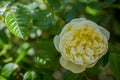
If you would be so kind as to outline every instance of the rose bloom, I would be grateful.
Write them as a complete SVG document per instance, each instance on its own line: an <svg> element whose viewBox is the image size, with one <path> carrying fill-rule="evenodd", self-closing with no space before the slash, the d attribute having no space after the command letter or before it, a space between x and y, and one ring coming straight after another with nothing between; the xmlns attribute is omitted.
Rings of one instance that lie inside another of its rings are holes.
<svg viewBox="0 0 120 80"><path fill-rule="evenodd" d="M62 55L60 59L60 64L65 68L75 73L79 73L83 72L86 68L90 68L94 66L101 57L107 53L108 47L108 41L110 34L106 29L98 25L94 22L86 19L84 18L80 18L76 19L73 19L72 21L65 25L65 26L62 30L60 34L55 36L54 39L54 44L56 48L61 54Z"/></svg>

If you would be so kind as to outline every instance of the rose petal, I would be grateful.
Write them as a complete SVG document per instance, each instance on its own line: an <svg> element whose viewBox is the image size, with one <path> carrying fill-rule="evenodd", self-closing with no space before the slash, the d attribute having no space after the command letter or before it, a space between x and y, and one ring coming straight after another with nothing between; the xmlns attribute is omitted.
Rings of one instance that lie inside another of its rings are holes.
<svg viewBox="0 0 120 80"><path fill-rule="evenodd" d="M98 29L99 29L100 32L105 36L107 40L109 40L110 34L108 30L98 25L94 22L89 20L84 19L82 20L81 18L81 24L86 24L86 23L90 25L92 26L90 27L94 27ZM73 20L74 22L78 20Z"/></svg>
<svg viewBox="0 0 120 80"><path fill-rule="evenodd" d="M104 28L100 26L99 28L102 34L104 34L107 39L108 41L110 37L110 32Z"/></svg>
<svg viewBox="0 0 120 80"><path fill-rule="evenodd" d="M77 18L75 19L74 19L70 22L80 22L86 20L86 18Z"/></svg>
<svg viewBox="0 0 120 80"><path fill-rule="evenodd" d="M97 61L95 62L90 64L86 66L87 68L91 68L96 65Z"/></svg>
<svg viewBox="0 0 120 80"><path fill-rule="evenodd" d="M60 39L62 37L67 30L68 28L71 24L69 23L65 25L62 30L60 34Z"/></svg>
<svg viewBox="0 0 120 80"><path fill-rule="evenodd" d="M75 73L80 73L84 71L85 69L86 68L80 65L74 64L73 62L69 61L62 57L60 59L60 64L65 68Z"/></svg>
<svg viewBox="0 0 120 80"><path fill-rule="evenodd" d="M84 18L79 18L77 19L78 18L74 19L69 23L64 26L60 34L60 39L67 30L69 26L74 25L73 27L81 27L78 25L82 24L80 22L84 21L88 21ZM78 24L78 22L79 22L79 23Z"/></svg>
<svg viewBox="0 0 120 80"><path fill-rule="evenodd" d="M54 38L54 42L53 40L56 50L57 48L57 51L61 51L59 49L59 45L60 39L58 35L57 34Z"/></svg>
<svg viewBox="0 0 120 80"><path fill-rule="evenodd" d="M98 25L94 22L89 20L83 20L82 24L83 22L83 24L86 23L93 25L91 26L94 27L98 28L101 32L107 39L108 40L109 40L110 34L108 30Z"/></svg>

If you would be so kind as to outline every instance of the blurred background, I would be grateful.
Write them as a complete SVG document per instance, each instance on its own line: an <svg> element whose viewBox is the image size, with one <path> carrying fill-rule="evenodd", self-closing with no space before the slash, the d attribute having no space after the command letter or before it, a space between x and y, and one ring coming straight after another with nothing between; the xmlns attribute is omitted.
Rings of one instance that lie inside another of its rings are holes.
<svg viewBox="0 0 120 80"><path fill-rule="evenodd" d="M120 50L116 50L120 48L120 0L0 0L0 80L120 80L120 59L119 61L120 56ZM60 54L55 48L53 42L53 37L58 34L59 34L64 25L71 21L72 19L77 18L82 18L80 17L84 17L95 22L110 31L111 36L109 42L113 45L109 47L111 48L105 56L103 56L93 68L85 69L87 70L82 73L78 74L75 74L61 67L59 63ZM109 56L109 53L118 53L119 55L115 55ZM15 28L13 28L17 25L19 27ZM13 26L12 23L16 23ZM16 29L21 29L21 31L20 31ZM12 28L10 27L8 26L12 26Z"/></svg>

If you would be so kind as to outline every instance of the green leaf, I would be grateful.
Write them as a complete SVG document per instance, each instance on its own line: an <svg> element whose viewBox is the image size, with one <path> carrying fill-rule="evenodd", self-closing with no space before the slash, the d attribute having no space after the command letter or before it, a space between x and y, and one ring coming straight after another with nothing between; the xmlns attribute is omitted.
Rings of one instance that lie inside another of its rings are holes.
<svg viewBox="0 0 120 80"><path fill-rule="evenodd" d="M32 71L27 71L24 75L23 80L41 80L41 78L36 72Z"/></svg>
<svg viewBox="0 0 120 80"><path fill-rule="evenodd" d="M29 22L28 18L31 16L31 12L32 14L30 7L29 9L29 4L28 6L20 4L16 6L15 11L19 16L21 19L25 19L24 20L26 23L28 19ZM14 9L14 8L13 7L13 9ZM25 18L23 18L23 17L24 17Z"/></svg>
<svg viewBox="0 0 120 80"><path fill-rule="evenodd" d="M44 74L43 79L44 80L55 80L51 74Z"/></svg>
<svg viewBox="0 0 120 80"><path fill-rule="evenodd" d="M0 1L0 18L4 15L8 6L12 1L13 0L8 0L10 1Z"/></svg>
<svg viewBox="0 0 120 80"><path fill-rule="evenodd" d="M111 69L113 74L116 79L116 80L120 80L120 54L112 53L109 55L110 67Z"/></svg>
<svg viewBox="0 0 120 80"><path fill-rule="evenodd" d="M99 0L78 0L82 3L86 3L87 4L93 2L97 2Z"/></svg>
<svg viewBox="0 0 120 80"><path fill-rule="evenodd" d="M105 67L109 60L109 53L108 53L104 55L99 61L102 66Z"/></svg>
<svg viewBox="0 0 120 80"><path fill-rule="evenodd" d="M0 80L8 80L4 78L5 77L0 76Z"/></svg>
<svg viewBox="0 0 120 80"><path fill-rule="evenodd" d="M20 51L18 56L15 62L16 63L18 64L23 58L24 60L25 55L27 54L26 50L22 50L24 51Z"/></svg>
<svg viewBox="0 0 120 80"><path fill-rule="evenodd" d="M91 68L87 68L86 71L87 73L95 75L100 73L101 71L98 66L95 66Z"/></svg>
<svg viewBox="0 0 120 80"><path fill-rule="evenodd" d="M50 69L48 68L53 69L60 67L59 66L59 61L58 63L59 59L59 55L54 46L53 41L52 39L42 39L40 40L36 43L40 46L40 50L38 50L37 49L36 54L34 58L34 62L38 65L42 67L40 68L43 68ZM55 64L57 65L54 65Z"/></svg>
<svg viewBox="0 0 120 80"><path fill-rule="evenodd" d="M64 72L63 76L63 80L77 80L77 79L79 75L80 74L76 74L71 72L67 70L67 71Z"/></svg>
<svg viewBox="0 0 120 80"><path fill-rule="evenodd" d="M8 41L9 43L8 38L5 32L1 30L0 31L0 38L4 43L8 43Z"/></svg>
<svg viewBox="0 0 120 80"><path fill-rule="evenodd" d="M21 26L20 23L15 15L17 14L13 13L10 13L5 19L6 24L8 28L10 31L11 32L15 35L23 39L26 39L27 35L26 37L26 27L25 26Z"/></svg>
<svg viewBox="0 0 120 80"><path fill-rule="evenodd" d="M72 9L73 10L68 11L65 15L66 22L68 22L75 18L75 16L76 12Z"/></svg>
<svg viewBox="0 0 120 80"><path fill-rule="evenodd" d="M15 63L19 64L18 63L23 60L26 55L28 50L30 46L30 44L26 42L23 42L25 43L21 44L20 48L17 50L18 54L19 54L16 59L15 62Z"/></svg>
<svg viewBox="0 0 120 80"><path fill-rule="evenodd" d="M59 9L61 4L60 5L60 0L47 0L50 7L54 10L58 10Z"/></svg>
<svg viewBox="0 0 120 80"><path fill-rule="evenodd" d="M107 4L111 4L116 1L118 0L104 0L104 3Z"/></svg>
<svg viewBox="0 0 120 80"><path fill-rule="evenodd" d="M47 10L38 10L40 11L35 11L33 15L32 15L35 19L33 21L33 25L41 28L42 29L48 29L50 27L50 23L51 23L53 18L52 13Z"/></svg>
<svg viewBox="0 0 120 80"><path fill-rule="evenodd" d="M45 50L40 50L36 53L36 57L35 55L34 60L35 64L39 65L41 69L42 68L50 69L54 69L58 67L59 67L59 63L58 60L59 62L59 57L55 56L57 55L53 55L54 53L53 52L49 52ZM54 65L55 64L57 65Z"/></svg>
<svg viewBox="0 0 120 80"><path fill-rule="evenodd" d="M108 46L109 45L108 53L113 52L116 54L120 54L120 49L115 47L114 45L109 42Z"/></svg>
<svg viewBox="0 0 120 80"><path fill-rule="evenodd" d="M114 21L114 25L113 29L116 35L120 36L120 23L116 21Z"/></svg>
<svg viewBox="0 0 120 80"><path fill-rule="evenodd" d="M28 38L27 33L28 33L28 29L27 28L31 26L31 21L30 23L31 19L30 21L29 17L31 14L32 13L28 10L30 9L28 9L24 6L23 5L19 5L15 8L15 12L11 13L6 16L5 21L7 26L10 31L11 32L15 35L25 40Z"/></svg>
<svg viewBox="0 0 120 80"><path fill-rule="evenodd" d="M54 46L53 41L52 39L42 39L36 43L42 47L40 48L49 52L56 52L56 50ZM47 45L47 46L46 47L46 45Z"/></svg>
<svg viewBox="0 0 120 80"><path fill-rule="evenodd" d="M4 78L9 78L12 73L16 70L18 69L18 65L14 63L10 63L6 64L2 69L1 72L1 76L6 77Z"/></svg>
<svg viewBox="0 0 120 80"><path fill-rule="evenodd" d="M103 7L109 7L110 5L111 4L112 4L116 1L118 0L104 0L103 5Z"/></svg>
<svg viewBox="0 0 120 80"><path fill-rule="evenodd" d="M82 3L78 2L74 5L73 9L74 7L74 9L77 13L81 12L85 12L84 11L86 7L86 5Z"/></svg>
<svg viewBox="0 0 120 80"><path fill-rule="evenodd" d="M39 7L39 3L34 2L28 5L29 10L30 9L34 9L38 7Z"/></svg>

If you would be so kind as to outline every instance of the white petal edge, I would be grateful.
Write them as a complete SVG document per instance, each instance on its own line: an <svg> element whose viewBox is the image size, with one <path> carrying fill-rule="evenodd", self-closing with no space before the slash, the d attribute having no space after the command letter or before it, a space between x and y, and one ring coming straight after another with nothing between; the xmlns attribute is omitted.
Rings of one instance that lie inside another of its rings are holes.
<svg viewBox="0 0 120 80"><path fill-rule="evenodd" d="M67 29L68 26L72 24L69 23L71 23L77 26L78 26L78 24L75 24L78 23L79 21L79 25L80 25L83 24L87 23L92 25L94 27L98 28L102 34L106 37L107 40L109 40L110 36L110 32L106 29L98 25L94 22L90 20L88 20L85 18L75 18L77 19L73 19L72 21L65 25L65 26L62 30L60 36L61 37L66 29ZM74 22L75 22L75 23L74 23ZM79 27L80 27L80 26L79 26Z"/></svg>
<svg viewBox="0 0 120 80"><path fill-rule="evenodd" d="M77 19L74 19L70 22L78 22L85 21L87 19L85 18L75 18Z"/></svg>
<svg viewBox="0 0 120 80"><path fill-rule="evenodd" d="M103 34L104 34L108 41L110 37L110 32L106 29L100 26L99 28L102 33Z"/></svg>
<svg viewBox="0 0 120 80"><path fill-rule="evenodd" d="M78 18L71 20L69 23L64 26L60 34L60 39L66 31L66 29L67 29L69 25L75 25L72 27L77 27L75 26L80 27L82 27L80 25L82 21L89 21L85 18Z"/></svg>
<svg viewBox="0 0 120 80"><path fill-rule="evenodd" d="M106 29L101 26L100 26L94 22L89 20L87 20L89 24L90 24L94 27L98 28L102 34L106 37L107 40L109 40L110 36L110 32Z"/></svg>
<svg viewBox="0 0 120 80"><path fill-rule="evenodd" d="M56 50L60 52L59 47L59 45L60 39L58 35L57 34L54 38L53 43L54 41L55 48L58 49Z"/></svg>
<svg viewBox="0 0 120 80"><path fill-rule="evenodd" d="M96 28L104 35L107 40L109 40L110 36L110 32L106 29L100 26L94 22L90 20L84 19L85 20L81 21L81 24L86 24L87 23L91 25L91 26Z"/></svg>
<svg viewBox="0 0 120 80"><path fill-rule="evenodd" d="M80 73L84 71L85 69L85 67L80 65L74 64L73 62L69 61L62 57L60 59L60 63L64 68L69 70L73 72L74 73Z"/></svg>

